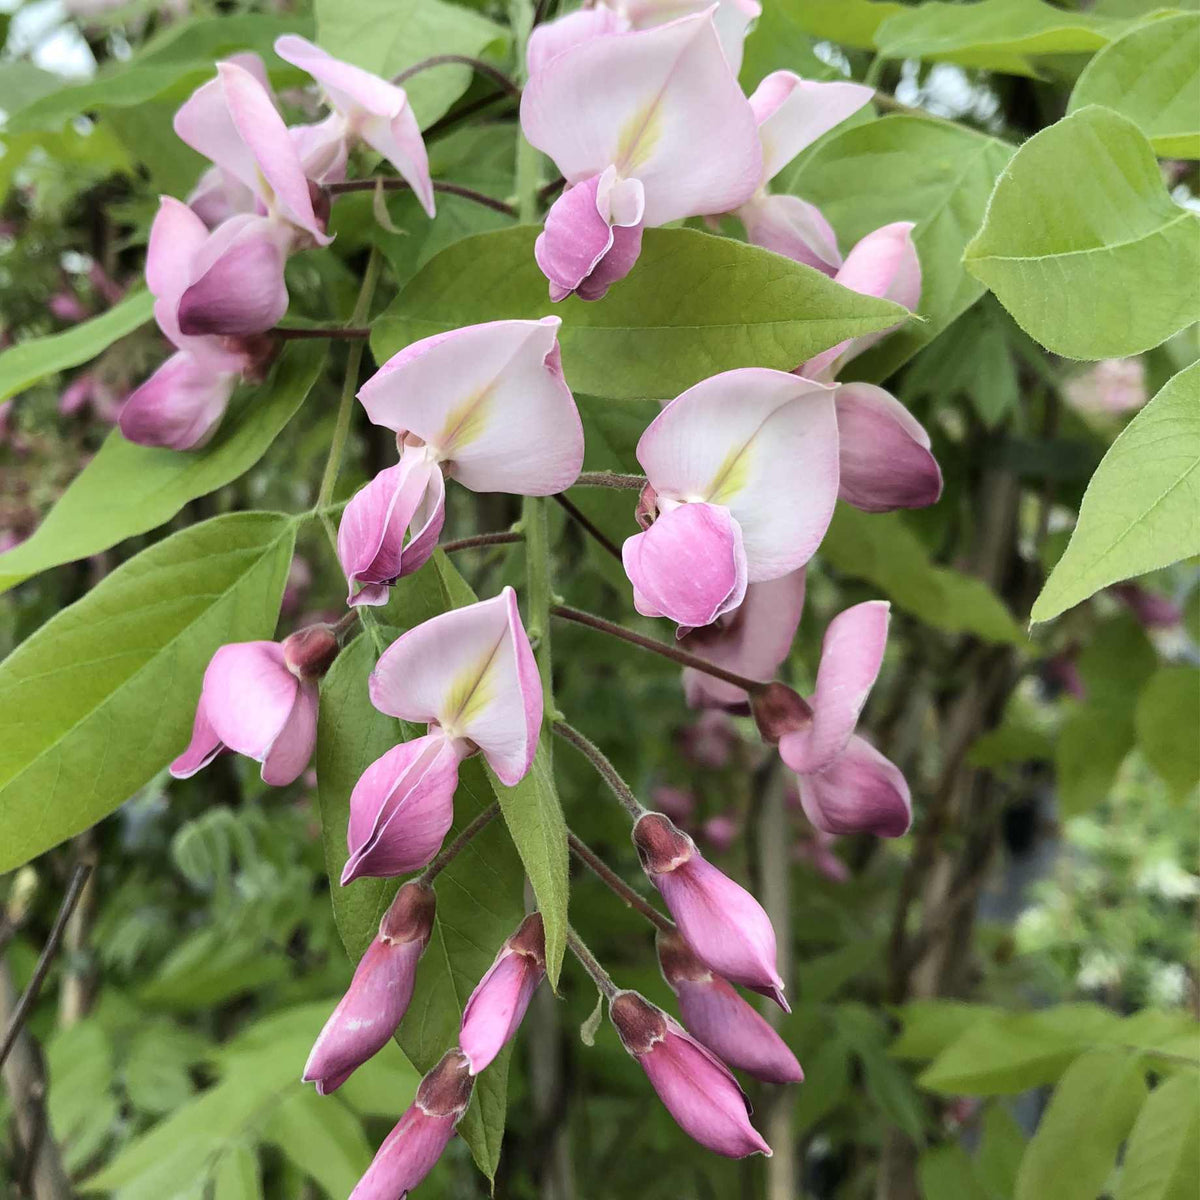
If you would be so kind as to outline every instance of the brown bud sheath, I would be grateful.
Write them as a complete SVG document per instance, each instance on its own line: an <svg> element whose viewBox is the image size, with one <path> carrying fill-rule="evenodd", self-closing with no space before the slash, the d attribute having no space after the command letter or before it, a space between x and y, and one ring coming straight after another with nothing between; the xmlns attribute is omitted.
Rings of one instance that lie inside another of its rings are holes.
<svg viewBox="0 0 1200 1200"><path fill-rule="evenodd" d="M635 517L641 529L648 529L654 521L657 510L657 495L653 487L648 482L641 490L635 511Z"/></svg>
<svg viewBox="0 0 1200 1200"><path fill-rule="evenodd" d="M436 911L436 894L432 887L415 880L402 885L380 922L379 938L389 944L420 942L424 947L429 940Z"/></svg>
<svg viewBox="0 0 1200 1200"><path fill-rule="evenodd" d="M322 677L336 658L339 649L337 637L332 627L325 624L316 624L297 631L287 637L282 643L285 664L293 674L302 679L312 679Z"/></svg>
<svg viewBox="0 0 1200 1200"><path fill-rule="evenodd" d="M611 999L609 1008L610 1018L628 1052L639 1057L649 1052L654 1046L665 1038L668 1029L667 1018L661 1010L636 992L624 990L619 992Z"/></svg>
<svg viewBox="0 0 1200 1200"><path fill-rule="evenodd" d="M474 1079L470 1072L467 1058L459 1049L455 1048L448 1051L439 1062L423 1079L416 1093L415 1103L426 1115L452 1118L456 1120L466 1111L472 1095Z"/></svg>
<svg viewBox="0 0 1200 1200"><path fill-rule="evenodd" d="M534 912L525 918L518 930L508 939L507 946L513 952L530 958L544 969L545 962L545 943L543 918L540 912Z"/></svg>
<svg viewBox="0 0 1200 1200"><path fill-rule="evenodd" d="M652 875L667 873L686 863L692 856L695 848L692 839L677 828L671 820L662 813L647 812L634 823L632 837L645 871Z"/></svg>
<svg viewBox="0 0 1200 1200"><path fill-rule="evenodd" d="M812 710L808 703L791 688L781 682L775 681L765 685L759 692L751 696L752 713L761 736L766 743L777 744L783 735L803 728L811 722Z"/></svg>

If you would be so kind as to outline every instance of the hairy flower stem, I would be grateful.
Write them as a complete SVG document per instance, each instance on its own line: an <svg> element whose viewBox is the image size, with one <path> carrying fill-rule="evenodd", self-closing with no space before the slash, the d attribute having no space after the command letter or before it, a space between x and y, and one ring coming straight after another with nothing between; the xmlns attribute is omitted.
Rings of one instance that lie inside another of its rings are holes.
<svg viewBox="0 0 1200 1200"><path fill-rule="evenodd" d="M351 342L347 357L346 372L329 453L315 506L318 511L329 504L341 467L350 425L365 343L361 340ZM378 249L372 249L354 310L348 323L351 328L361 327L366 323L382 264L382 257Z"/></svg>
<svg viewBox="0 0 1200 1200"><path fill-rule="evenodd" d="M500 812L499 803L494 801L468 824L449 845L445 846L425 868L417 878L418 883L429 886L437 876Z"/></svg>
<svg viewBox="0 0 1200 1200"><path fill-rule="evenodd" d="M644 475L619 473L608 471L599 471L595 472L582 472L578 477L573 486L594 487L600 487L639 491L645 487L647 480Z"/></svg>
<svg viewBox="0 0 1200 1200"><path fill-rule="evenodd" d="M374 191L379 188L385 191L402 191L411 190L411 186L406 180L390 177L370 177L326 185L326 191L331 197L355 192ZM517 211L512 205L469 187L444 181L435 181L431 184L435 193L449 194L461 197L511 217L517 217Z"/></svg>
<svg viewBox="0 0 1200 1200"><path fill-rule="evenodd" d="M584 735L561 719L553 722L552 729L555 734L572 745L588 758L619 801L635 820L647 811L637 799L635 795L600 749Z"/></svg>
<svg viewBox="0 0 1200 1200"><path fill-rule="evenodd" d="M344 634L350 630L359 620L360 610L356 608L351 608L334 624L333 629L334 634L340 638Z"/></svg>
<svg viewBox="0 0 1200 1200"><path fill-rule="evenodd" d="M618 875L576 835L568 831L568 843L571 851L612 891L630 907L642 914L658 929L668 933L675 932L675 924L637 892Z"/></svg>
<svg viewBox="0 0 1200 1200"><path fill-rule="evenodd" d="M487 533L465 537L447 542L441 546L442 551L448 554L463 550L496 545L519 543L525 541L523 532L514 530L508 531Z"/></svg>
<svg viewBox="0 0 1200 1200"><path fill-rule="evenodd" d="M277 327L271 331L277 338L283 341L318 339L349 340L364 340L370 337L370 328L366 326L360 327L328 327L294 328Z"/></svg>
<svg viewBox="0 0 1200 1200"><path fill-rule="evenodd" d="M615 557L619 562L623 561L620 548L610 539L571 501L563 493L557 493L552 497L570 516L579 525L611 555Z"/></svg>
<svg viewBox="0 0 1200 1200"><path fill-rule="evenodd" d="M573 928L568 928L567 945L603 995L611 1001L618 990L613 980L587 948Z"/></svg>
<svg viewBox="0 0 1200 1200"><path fill-rule="evenodd" d="M577 623L598 630L669 659L683 666L692 668L741 688L751 695L759 694L767 685L763 682L750 679L720 667L700 657L652 638L646 637L615 623L581 610L561 605L553 605L550 610L552 616Z"/></svg>
<svg viewBox="0 0 1200 1200"><path fill-rule="evenodd" d="M492 65L478 58L455 54L442 54L432 56L417 62L394 77L392 82L400 86L407 80L422 71L440 65L460 65L469 66L476 73L492 80L515 99L520 100L521 90L515 81Z"/></svg>

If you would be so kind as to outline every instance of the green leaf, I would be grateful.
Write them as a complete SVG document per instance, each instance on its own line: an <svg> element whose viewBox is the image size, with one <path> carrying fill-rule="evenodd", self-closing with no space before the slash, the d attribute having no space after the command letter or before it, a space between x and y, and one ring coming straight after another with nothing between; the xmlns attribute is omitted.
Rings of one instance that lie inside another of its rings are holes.
<svg viewBox="0 0 1200 1200"><path fill-rule="evenodd" d="M350 4L339 0L316 0L317 42L335 56L389 79L422 59L448 53L478 58L493 44L503 47L508 41L507 30L459 5L435 0L355 0ZM468 66L438 65L410 77L403 86L423 129L445 113L470 84L472 73Z"/></svg>
<svg viewBox="0 0 1200 1200"><path fill-rule="evenodd" d="M994 1102L988 1106L983 1118L982 1136L977 1163L977 1171L980 1178L996 1200L1008 1200L1013 1194L1019 1169L1027 1144L1025 1135L1006 1106L1001 1102Z"/></svg>
<svg viewBox="0 0 1200 1200"><path fill-rule="evenodd" d="M48 1114L55 1139L62 1151L68 1169L74 1171L94 1160L109 1139L119 1118L118 1104L112 1092L114 1079L112 1046L104 1030L95 1021L85 1021L55 1033L45 1046L49 1073Z"/></svg>
<svg viewBox="0 0 1200 1200"><path fill-rule="evenodd" d="M427 1072L457 1039L459 1023L467 999L501 945L522 919L520 862L511 842L497 821L476 837L437 878L438 905L433 936L421 961L413 1002L400 1030L400 1044L417 1069ZM379 922L397 887L397 880L362 879L342 888L337 883L347 858L346 837L350 793L365 767L406 736L397 722L376 711L368 699L367 679L376 659L370 638L363 634L343 650L322 683L316 761L323 838L336 924L352 959L357 960L375 935ZM459 1128L483 1173L494 1177L504 1128L509 1048L480 1076L472 1103ZM455 799L455 822L449 841L493 799L478 760L464 762ZM438 583L435 570L428 566L395 589L412 597ZM419 603L410 610L414 624L430 615ZM442 599L440 611L451 606Z"/></svg>
<svg viewBox="0 0 1200 1200"><path fill-rule="evenodd" d="M918 1163L918 1178L922 1200L991 1200L989 1193L980 1180L974 1162L960 1144L935 1146L921 1154Z"/></svg>
<svg viewBox="0 0 1200 1200"><path fill-rule="evenodd" d="M803 29L816 38L828 40L858 49L875 49L875 32L884 20L904 10L904 5L886 0L777 0L779 6Z"/></svg>
<svg viewBox="0 0 1200 1200"><path fill-rule="evenodd" d="M257 1156L251 1147L243 1144L234 1144L221 1156L213 1173L214 1192L211 1200L261 1200L262 1190Z"/></svg>
<svg viewBox="0 0 1200 1200"><path fill-rule="evenodd" d="M1131 120L1093 104L1041 131L1022 146L997 180L982 228L965 250L966 269L988 286L1026 332L1051 351L1069 358L1094 359L1132 355L1149 349L1200 318L1200 220L1171 200L1150 144Z"/></svg>
<svg viewBox="0 0 1200 1200"><path fill-rule="evenodd" d="M236 480L258 460L300 407L318 377L325 359L324 347L295 342L287 347L271 378L260 387L249 390L225 422L214 441L200 451L186 452L139 446L125 440L118 429L111 432L98 453L70 485L30 539L0 557L0 591L53 566L86 557L168 521L190 501Z"/></svg>
<svg viewBox="0 0 1200 1200"><path fill-rule="evenodd" d="M880 54L893 59L915 58L942 61L1018 75L1037 75L1036 63L1030 61L1037 56L1088 53L1103 46L1130 26L1130 21L1065 10L1039 0L984 0L971 4L944 3L930 0L886 19L875 33L875 44Z"/></svg>
<svg viewBox="0 0 1200 1200"><path fill-rule="evenodd" d="M937 1056L969 1029L983 1023L992 1021L1003 1013L997 1007L947 1000L912 1000L897 1011L902 1024L901 1033L889 1048L889 1053L895 1057L909 1059L930 1059Z"/></svg>
<svg viewBox="0 0 1200 1200"><path fill-rule="evenodd" d="M1128 714L1088 705L1071 714L1058 732L1054 758L1059 803L1064 816L1076 816L1092 809L1107 797L1125 758L1135 743L1134 729Z"/></svg>
<svg viewBox="0 0 1200 1200"><path fill-rule="evenodd" d="M1027 639L1002 602L983 581L932 563L927 550L898 514L866 514L846 504L838 505L820 552L822 559L844 575L864 579L881 589L893 603L928 624L952 633L969 632L991 641L1021 644Z"/></svg>
<svg viewBox="0 0 1200 1200"><path fill-rule="evenodd" d="M1200 61L1195 50L1200 42L1200 13L1188 13L1136 27L1098 53L1081 74L1070 97L1068 112L1099 103L1132 120L1149 140L1160 157L1200 158Z"/></svg>
<svg viewBox="0 0 1200 1200"><path fill-rule="evenodd" d="M128 296L110 310L61 333L24 341L0 354L0 402L52 374L93 359L114 342L132 332L153 318L153 298L147 291L139 291Z"/></svg>
<svg viewBox="0 0 1200 1200"><path fill-rule="evenodd" d="M332 1200L339 1200L350 1193L371 1161L372 1153L358 1121L337 1096L321 1097L313 1090L306 1088L293 1092L271 1112L263 1128L263 1137L278 1147L298 1169L315 1180Z"/></svg>
<svg viewBox="0 0 1200 1200"><path fill-rule="evenodd" d="M1200 779L1200 669L1186 665L1162 668L1151 678L1139 696L1135 713L1135 724L1139 746L1148 763L1164 780L1177 800L1183 800Z"/></svg>
<svg viewBox="0 0 1200 1200"><path fill-rule="evenodd" d="M1117 1153L1146 1095L1145 1069L1139 1056L1099 1050L1084 1054L1068 1068L1055 1091L1024 1156L1018 1175L1014 1200L1043 1200L1051 1195L1057 1200L1093 1200L1102 1190L1115 1162Z"/></svg>
<svg viewBox="0 0 1200 1200"><path fill-rule="evenodd" d="M10 870L106 816L144 785L188 743L203 671L215 650L224 643L272 636L294 544L295 520L280 513L241 513L215 518L173 535L126 562L82 598L46 623L0 665L0 833L0 872Z"/></svg>
<svg viewBox="0 0 1200 1200"><path fill-rule="evenodd" d="M615 285L603 302L587 302L574 298L552 306L548 299L546 282L532 255L538 229L526 226L464 238L425 264L376 323L371 348L380 363L413 341L466 324L509 318L538 319L553 311L564 319L560 335L565 375L574 390L615 399L668 398L712 374L743 365L787 370L844 338L889 327L908 315L900 306L854 293L813 269L737 241L685 229L647 229L640 258L629 277Z"/></svg>
<svg viewBox="0 0 1200 1200"><path fill-rule="evenodd" d="M1197 362L1172 378L1133 420L1111 446L1088 485L1072 538L1031 610L1032 621L1049 621L1109 584L1154 570L1200 552L1200 395L1200 366Z"/></svg>
<svg viewBox="0 0 1200 1200"><path fill-rule="evenodd" d="M1121 1174L1116 1191L1116 1200L1194 1200L1200 1192L1200 1080L1194 1072L1183 1072L1160 1083L1151 1093L1139 1113L1128 1141Z"/></svg>
<svg viewBox="0 0 1200 1200"><path fill-rule="evenodd" d="M805 1080L796 1097L793 1118L796 1131L802 1134L807 1132L851 1095L851 1048L837 1036L822 1040L813 1057L804 1060Z"/></svg>
<svg viewBox="0 0 1200 1200"><path fill-rule="evenodd" d="M916 222L913 237L921 264L922 286L918 311L925 323L911 321L853 362L845 376L880 381L936 337L983 294L984 287L967 273L962 262L963 249L979 228L996 179L1015 151L1007 143L945 122L905 115L895 115L835 133L824 145L776 180L775 190L792 192L817 205L836 230L844 253L870 231L896 221Z"/></svg>

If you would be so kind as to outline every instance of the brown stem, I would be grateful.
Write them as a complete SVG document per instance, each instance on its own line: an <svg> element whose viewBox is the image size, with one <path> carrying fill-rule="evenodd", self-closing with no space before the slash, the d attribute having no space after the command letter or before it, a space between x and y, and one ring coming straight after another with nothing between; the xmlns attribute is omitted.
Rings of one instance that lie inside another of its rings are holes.
<svg viewBox="0 0 1200 1200"><path fill-rule="evenodd" d="M620 548L613 542L571 501L563 493L557 493L552 496L570 516L611 555L619 561L623 561Z"/></svg>
<svg viewBox="0 0 1200 1200"><path fill-rule="evenodd" d="M520 100L521 90L514 81L501 71L483 60L469 56L454 54L442 54L428 57L407 68L393 78L393 83L400 85L421 71L440 65L468 65L476 73L489 78L515 99Z"/></svg>
<svg viewBox="0 0 1200 1200"><path fill-rule="evenodd" d="M417 881L428 886L436 877L500 812L499 802L493 802L465 827L451 843L443 848L421 873Z"/></svg>
<svg viewBox="0 0 1200 1200"><path fill-rule="evenodd" d="M647 811L640 803L632 791L601 750L584 735L564 721L554 721L551 727L554 733L571 744L590 760L619 801L636 821Z"/></svg>
<svg viewBox="0 0 1200 1200"><path fill-rule="evenodd" d="M277 327L271 331L277 338L284 341L318 339L360 340L369 338L371 331L369 327L321 327L305 328Z"/></svg>
<svg viewBox="0 0 1200 1200"><path fill-rule="evenodd" d="M568 928L567 945L604 996L611 1001L618 990L613 980L587 948L573 928Z"/></svg>
<svg viewBox="0 0 1200 1200"><path fill-rule="evenodd" d="M496 545L520 543L524 540L524 535L518 531L501 531L470 536L458 539L446 543L440 548L447 554L463 550Z"/></svg>
<svg viewBox="0 0 1200 1200"><path fill-rule="evenodd" d="M614 472L608 471L599 471L595 472L582 472L577 478L573 486L600 487L629 490L641 490L647 485L647 479L643 475Z"/></svg>
<svg viewBox="0 0 1200 1200"><path fill-rule="evenodd" d="M540 203L544 203L564 186L565 180L561 175L545 184L537 190L537 198Z"/></svg>
<svg viewBox="0 0 1200 1200"><path fill-rule="evenodd" d="M507 92L502 90L480 98L466 104L436 121L424 131L424 139L427 144L472 116L500 100L510 100L511 98Z"/></svg>
<svg viewBox="0 0 1200 1200"><path fill-rule="evenodd" d="M683 666L695 669L738 687L753 696L761 692L767 685L763 682L750 679L720 667L696 655L634 632L622 626L586 612L566 606L556 605L551 607L551 615L595 629L667 658Z"/></svg>
<svg viewBox="0 0 1200 1200"><path fill-rule="evenodd" d="M335 636L340 637L351 629L360 620L360 610L357 608L351 608L334 624L333 629Z"/></svg>
<svg viewBox="0 0 1200 1200"><path fill-rule="evenodd" d="M674 923L631 887L574 833L568 830L568 843L571 850L602 882L629 906L643 915L660 930L667 933L675 932Z"/></svg>
<svg viewBox="0 0 1200 1200"><path fill-rule="evenodd" d="M402 191L411 190L411 185L405 180L389 177L373 177L328 184L325 189L330 196L366 191L375 191L378 187L385 191ZM507 203L471 188L445 181L432 182L434 192L462 197L495 211L514 218L518 215L516 209Z"/></svg>
<svg viewBox="0 0 1200 1200"><path fill-rule="evenodd" d="M8 1056L20 1030L39 994L59 947L69 918L79 900L92 869L92 864L84 862L75 867L48 939L28 985L17 1003L0 1048L0 1067Z"/></svg>

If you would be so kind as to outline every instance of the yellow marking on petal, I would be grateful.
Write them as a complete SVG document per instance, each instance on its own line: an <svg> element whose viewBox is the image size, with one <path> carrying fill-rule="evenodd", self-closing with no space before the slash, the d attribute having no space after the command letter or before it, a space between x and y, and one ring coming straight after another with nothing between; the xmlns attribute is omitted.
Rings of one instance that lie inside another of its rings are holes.
<svg viewBox="0 0 1200 1200"><path fill-rule="evenodd" d="M456 453L481 436L487 428L493 386L489 384L486 388L466 399L448 413L441 432L431 443L437 446L441 458L452 459Z"/></svg>
<svg viewBox="0 0 1200 1200"><path fill-rule="evenodd" d="M507 629L489 653L481 660L463 669L453 681L447 691L443 710L449 717L440 724L449 737L466 736L465 730L496 697L496 683L494 666L498 652L507 634Z"/></svg>
<svg viewBox="0 0 1200 1200"><path fill-rule="evenodd" d="M621 176L626 177L636 175L637 171L649 158L655 149L663 130L657 96L654 101L638 110L625 122L619 133L616 165Z"/></svg>
<svg viewBox="0 0 1200 1200"><path fill-rule="evenodd" d="M733 448L728 454L715 473L706 498L709 502L717 504L728 504L749 482L753 437L740 446Z"/></svg>

